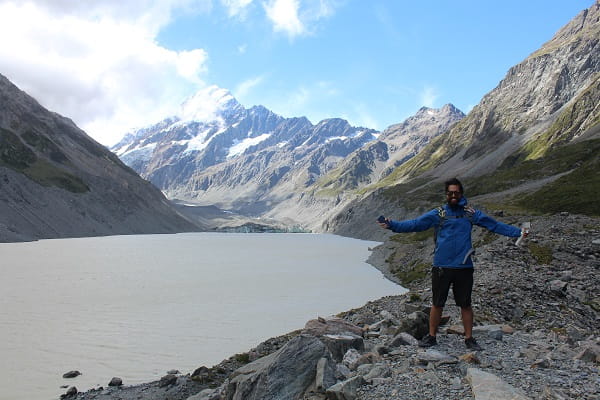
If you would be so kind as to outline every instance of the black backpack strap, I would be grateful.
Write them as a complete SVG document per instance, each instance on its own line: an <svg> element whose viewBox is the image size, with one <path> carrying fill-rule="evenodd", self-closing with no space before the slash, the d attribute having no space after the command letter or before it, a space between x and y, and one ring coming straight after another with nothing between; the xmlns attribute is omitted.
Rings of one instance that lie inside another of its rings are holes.
<svg viewBox="0 0 600 400"><path fill-rule="evenodd" d="M439 230L441 229L446 219L446 211L443 205L436 208L437 211L439 219L439 223L438 224L434 226L434 245L438 246L437 245L437 238Z"/></svg>

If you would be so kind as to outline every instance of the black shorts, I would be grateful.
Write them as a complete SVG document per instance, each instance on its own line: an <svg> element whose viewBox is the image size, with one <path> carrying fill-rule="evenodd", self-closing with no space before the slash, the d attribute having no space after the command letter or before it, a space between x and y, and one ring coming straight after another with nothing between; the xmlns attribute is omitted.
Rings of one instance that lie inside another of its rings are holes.
<svg viewBox="0 0 600 400"><path fill-rule="evenodd" d="M471 305L471 296L473 284L473 268L442 268L433 266L432 271L432 289L433 305L439 307L443 307L446 302L450 286L452 285L454 298L457 306L463 307L467 307Z"/></svg>

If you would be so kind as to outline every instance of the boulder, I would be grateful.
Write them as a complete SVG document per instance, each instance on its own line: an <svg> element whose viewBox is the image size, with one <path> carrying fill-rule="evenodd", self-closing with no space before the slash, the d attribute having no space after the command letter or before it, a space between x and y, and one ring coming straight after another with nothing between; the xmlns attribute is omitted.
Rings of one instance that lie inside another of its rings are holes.
<svg viewBox="0 0 600 400"><path fill-rule="evenodd" d="M600 346L592 344L586 346L576 355L575 359L581 360L587 362L600 363Z"/></svg>
<svg viewBox="0 0 600 400"><path fill-rule="evenodd" d="M340 382L333 386L328 389L326 393L328 400L355 400L357 397L357 391L359 387L365 383L364 378L359 375L342 382Z"/></svg>
<svg viewBox="0 0 600 400"><path fill-rule="evenodd" d="M321 393L325 393L326 389L332 386L336 383L336 367L328 358L324 357L318 361L317 365L315 381L315 387L317 391Z"/></svg>
<svg viewBox="0 0 600 400"><path fill-rule="evenodd" d="M398 329L398 332L405 332L418 339L420 339L424 336L429 332L429 320L427 314L420 312L415 312L408 315L407 318L402 321Z"/></svg>
<svg viewBox="0 0 600 400"><path fill-rule="evenodd" d="M174 385L177 381L177 376L173 374L167 374L160 379L158 386L160 387L164 387Z"/></svg>
<svg viewBox="0 0 600 400"><path fill-rule="evenodd" d="M369 382L373 382L374 379L379 378L388 378L392 376L392 371L390 367L386 365L382 364L377 364L365 375L364 376L365 381Z"/></svg>
<svg viewBox="0 0 600 400"><path fill-rule="evenodd" d="M386 344L391 347L408 346L418 346L418 340L406 332L401 332L394 337Z"/></svg>
<svg viewBox="0 0 600 400"><path fill-rule="evenodd" d="M335 317L321 318L310 320L305 324L304 332L302 333L318 337L325 335L345 335L349 334L362 337L363 329L340 318Z"/></svg>
<svg viewBox="0 0 600 400"><path fill-rule="evenodd" d="M117 386L122 386L123 384L122 379L117 377L113 377L109 383L108 386L112 387Z"/></svg>
<svg viewBox="0 0 600 400"><path fill-rule="evenodd" d="M436 350L430 348L423 352L417 354L416 357L419 363L423 364L427 364L431 362L436 363L454 363L458 362L458 359L446 353Z"/></svg>
<svg viewBox="0 0 600 400"><path fill-rule="evenodd" d="M326 345L336 362L341 362L346 352L350 349L355 349L359 351L364 351L364 342L363 337L351 334L341 335L326 334L319 339Z"/></svg>
<svg viewBox="0 0 600 400"><path fill-rule="evenodd" d="M63 378L67 379L74 378L82 374L81 373L81 372L74 370L75 371L70 371L64 374L63 373Z"/></svg>
<svg viewBox="0 0 600 400"><path fill-rule="evenodd" d="M529 399L523 392L518 389L513 387L501 379L494 375L475 368L469 368L467 371L467 378L471 385L474 396L476 400L527 400Z"/></svg>
<svg viewBox="0 0 600 400"><path fill-rule="evenodd" d="M78 392L78 391L76 387L70 387L65 394L61 395L60 397L61 399L65 399L77 396Z"/></svg>
<svg viewBox="0 0 600 400"><path fill-rule="evenodd" d="M199 393L188 398L187 400L221 400L221 398L223 387L218 387L220 388L212 389L205 389L200 392Z"/></svg>
<svg viewBox="0 0 600 400"><path fill-rule="evenodd" d="M269 400L273 399L286 400L298 399L315 381L317 365L322 358L327 359L327 363L331 363L334 371L335 365L324 343L314 336L302 334L292 339L279 350L244 366L234 371L231 375L225 391L224 400ZM325 370L330 369L324 365Z"/></svg>
<svg viewBox="0 0 600 400"><path fill-rule="evenodd" d="M361 356L361 354L355 349L349 349L345 354L343 358L342 363L346 366L351 370L355 370L358 366L358 362Z"/></svg>
<svg viewBox="0 0 600 400"><path fill-rule="evenodd" d="M560 280L554 280L549 283L549 291L556 295L562 297L566 296L568 283Z"/></svg>

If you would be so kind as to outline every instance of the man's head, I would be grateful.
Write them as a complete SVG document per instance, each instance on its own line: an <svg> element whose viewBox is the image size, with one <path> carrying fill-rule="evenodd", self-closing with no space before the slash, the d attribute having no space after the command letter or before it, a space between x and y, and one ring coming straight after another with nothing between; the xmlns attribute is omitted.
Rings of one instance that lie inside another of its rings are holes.
<svg viewBox="0 0 600 400"><path fill-rule="evenodd" d="M458 205L458 204L461 199L463 195L463 187L461 182L457 178L453 178L445 182L445 188L447 203L452 206Z"/></svg>

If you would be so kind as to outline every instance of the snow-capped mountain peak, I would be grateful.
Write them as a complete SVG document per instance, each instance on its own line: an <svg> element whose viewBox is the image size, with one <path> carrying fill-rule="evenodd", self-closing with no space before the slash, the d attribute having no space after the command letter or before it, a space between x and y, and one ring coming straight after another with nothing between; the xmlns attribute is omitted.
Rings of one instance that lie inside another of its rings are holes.
<svg viewBox="0 0 600 400"><path fill-rule="evenodd" d="M196 92L182 103L180 110L177 116L181 122L187 122L191 121L207 123L214 122L219 122L223 120L223 113L241 109L243 108L228 90L211 85Z"/></svg>

